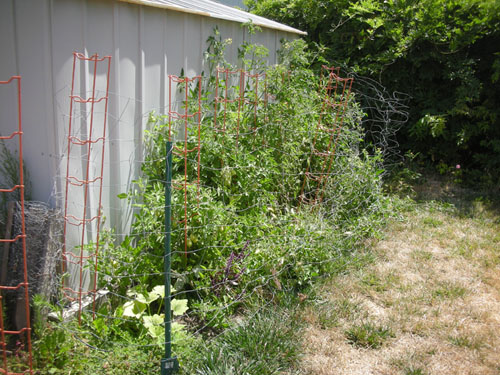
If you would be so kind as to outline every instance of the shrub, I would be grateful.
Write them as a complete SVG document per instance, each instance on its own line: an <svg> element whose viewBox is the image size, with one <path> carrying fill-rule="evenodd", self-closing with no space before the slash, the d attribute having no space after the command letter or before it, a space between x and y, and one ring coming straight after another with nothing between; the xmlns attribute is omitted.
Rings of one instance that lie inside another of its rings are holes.
<svg viewBox="0 0 500 375"><path fill-rule="evenodd" d="M231 89L232 95L243 95L223 103L215 100L214 89L225 90L226 81L214 79L214 71L207 73L201 86L189 86L187 109L196 113L199 94L203 100L199 135L197 124L190 123L186 130L184 123L155 113L150 113L148 130L145 135L145 157L140 178L134 181L133 189L119 197L128 200L135 210L132 232L118 245L103 237L99 262L101 284L112 290L114 296L99 310L97 319L88 321L89 339L97 346L113 350L115 342L155 345L161 343L159 313L154 314L161 306L160 300L141 301L136 312L129 311L140 294L146 298L164 279L163 261L165 229L165 171L166 145L170 135L175 140L179 131L188 133L186 148L196 150L198 135L201 140L201 153L192 152L186 161L182 155L173 156L172 227L172 285L177 290L175 299L188 300L186 313L175 319L184 325L173 339L181 341L173 347L192 373L212 371L273 374L294 361L296 346L280 348L281 335L290 331L271 328L276 319L257 317L242 325L235 325L230 318L269 299L277 301L307 290L316 279L345 268L348 258L362 239L375 233L390 211L388 202L382 192L382 158L379 152L370 153L365 149L363 129L359 124L364 115L352 94L348 100L341 134L330 131L337 125L335 107L326 110L323 103L326 93L311 67L312 54L307 51L305 43L299 40L284 45L280 55L283 63L262 71L262 50L246 46L241 50L252 57L242 59L247 70L267 76L267 91L255 91L251 82ZM212 60L207 66L229 66L222 59L225 42L213 37L208 55ZM200 333L208 337L228 327L232 328L198 357L189 359L198 349ZM252 358L254 347L270 342L265 354L277 367L269 366L264 359ZM324 177L325 160L333 163L323 186L306 174L306 169ZM225 131L214 127L215 117L214 108L223 112ZM236 354L233 346L243 341L249 347L247 352ZM301 198L317 196L322 195L314 204ZM153 327L150 323L153 318L159 320ZM335 156L331 152L336 141Z"/></svg>

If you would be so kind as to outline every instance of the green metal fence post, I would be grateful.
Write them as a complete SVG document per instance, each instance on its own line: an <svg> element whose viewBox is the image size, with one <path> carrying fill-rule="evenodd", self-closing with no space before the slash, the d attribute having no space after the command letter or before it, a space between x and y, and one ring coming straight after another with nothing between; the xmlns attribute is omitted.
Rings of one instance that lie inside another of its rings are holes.
<svg viewBox="0 0 500 375"><path fill-rule="evenodd" d="M171 302L170 298L171 274L171 204L172 182L172 158L173 144L169 141L166 146L166 176L165 199L165 247L164 262L165 284L165 317L164 321L165 327L165 357L161 361L161 375L171 375L178 371L179 367L178 361L176 357L172 357L171 343L172 339L171 334Z"/></svg>

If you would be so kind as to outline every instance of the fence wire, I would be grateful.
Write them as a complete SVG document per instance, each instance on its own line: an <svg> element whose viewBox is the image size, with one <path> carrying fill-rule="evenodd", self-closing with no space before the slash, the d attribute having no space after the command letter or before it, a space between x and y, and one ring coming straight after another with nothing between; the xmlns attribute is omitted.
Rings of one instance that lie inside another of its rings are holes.
<svg viewBox="0 0 500 375"><path fill-rule="evenodd" d="M159 109L142 115L149 120L143 143L128 161L133 167L140 166L140 172L131 184L112 181L101 174L98 179L104 189L118 190L133 216L131 230L124 233L104 221L79 232L84 241L63 247L64 257L55 248L45 269L57 274L56 283L67 278L68 253L76 254L79 277L76 300L72 303L67 298L69 287L63 283L66 293L47 292L52 306L41 302L35 310L51 310L51 323L41 325L37 342L46 345L55 332L62 332L53 349L63 347L72 337L82 349L73 348L74 354L93 357L100 372L105 373L109 354L127 353L128 368L143 374L158 367L164 346L162 290L165 274L163 269L166 141L173 140L177 144L173 163L172 232L172 324L174 352L180 355L185 374L193 370L185 356L201 337L209 343L237 326L231 323L233 318L251 312L247 319L258 313L251 306L265 309L287 294L297 293L314 281L356 260L345 256L384 219L380 213L386 203L381 192L381 173L384 161L394 162L397 154L394 135L406 116L404 104L398 97L388 98L376 84L361 77L341 76L340 70L324 67L323 75L287 70L250 71L217 68L211 76L185 77L170 76L169 108L163 115ZM39 236L41 241L56 242L60 236L67 243L65 223L51 217L55 212L38 207L40 221L48 220L52 229ZM82 106L68 115L74 123L106 115L106 110ZM55 199L70 199L74 212L85 212L88 203L67 193ZM99 162L104 152L91 159L90 152L84 157L67 152L68 163ZM123 209L116 206L101 207L99 202L97 215ZM117 94L96 90L91 97L105 96L107 100ZM106 144L132 141L108 137ZM50 359L37 357L38 366L47 365ZM84 291L82 278L92 279ZM60 177L71 183L70 175L62 173ZM82 219L97 217L83 213ZM369 90L357 87L358 82Z"/></svg>

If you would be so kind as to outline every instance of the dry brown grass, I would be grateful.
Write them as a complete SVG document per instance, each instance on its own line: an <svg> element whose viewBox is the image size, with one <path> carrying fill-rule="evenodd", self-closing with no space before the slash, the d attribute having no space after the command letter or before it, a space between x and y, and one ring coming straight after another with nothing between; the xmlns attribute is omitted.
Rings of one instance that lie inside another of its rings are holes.
<svg viewBox="0 0 500 375"><path fill-rule="evenodd" d="M320 293L322 300L306 309L307 328L304 341L306 353L301 370L301 374L330 375L382 374L425 375L471 374L478 375L500 375L500 219L480 201L471 202L467 213L439 203L422 203L407 213L404 220L391 224L385 235L373 248L378 260L365 268L331 280ZM367 322L376 325L390 327L393 336L384 339L382 346L375 350L352 345L346 338L346 331Z"/></svg>

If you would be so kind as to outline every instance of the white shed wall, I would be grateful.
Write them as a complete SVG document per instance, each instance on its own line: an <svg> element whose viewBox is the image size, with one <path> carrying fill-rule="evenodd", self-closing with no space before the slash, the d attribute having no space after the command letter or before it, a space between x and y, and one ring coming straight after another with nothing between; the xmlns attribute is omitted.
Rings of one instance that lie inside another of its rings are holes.
<svg viewBox="0 0 500 375"><path fill-rule="evenodd" d="M33 185L33 198L60 207L63 203L63 193L66 149L73 50L89 55L95 54L112 56L108 126L106 147L103 204L108 225L123 233L130 218L124 201L117 200L116 195L127 190L131 180L136 177L140 167L143 131L150 111L165 112L168 105L168 74L179 74L182 67L188 76L199 74L203 69L203 52L207 49L206 41L216 24L224 38L233 38L233 43L227 50L229 59L235 63L238 45L250 37L238 23L196 15L125 3L114 0L1 0L0 5L0 80L5 80L14 75L22 75L23 104L24 152ZM275 61L280 38L294 39L297 35L264 28L261 33L251 36L253 42L263 44L270 49L269 61L272 65ZM0 134L9 133L13 118L8 118L8 94L0 90ZM91 76L86 71L80 81L82 90L90 84ZM104 75L100 73L98 82L102 87Z"/></svg>
<svg viewBox="0 0 500 375"><path fill-rule="evenodd" d="M117 0L0 0L0 80L6 80L15 75L22 75L24 155L33 188L33 199L46 202L58 208L64 208L64 177L66 170L66 158L73 51L80 52L88 56L95 54L112 56L102 204L107 227L115 228L116 233L127 233L132 215L126 201L117 199L117 195L129 190L131 182L139 174L142 155L142 137L150 111L165 113L168 108L168 74L179 75L182 68L187 76L199 75L203 69L203 54L207 47L206 41L217 24L223 38L232 38L233 44L227 48L227 58L236 63L238 46L250 37L238 23L191 14L121 2ZM13 132L17 124L15 90L0 86L0 134L4 135ZM274 65L281 38L294 39L297 35L264 28L261 33L251 36L252 42L265 45L270 51L269 63ZM76 93L82 96L91 88L92 73L90 65L80 64L76 84ZM81 216L83 199L83 189L69 192L70 213ZM82 151L75 150L71 155L70 173L81 176L84 163L79 159L86 156ZM80 243L81 235L74 227L68 233L70 243ZM94 213L98 210L98 192L91 188L91 208ZM74 125L81 128L84 132L88 130L88 119L82 117L75 120ZM104 90L105 74L100 69L97 82L98 90ZM103 118L103 108L97 109L96 125ZM91 173L97 175L100 164L95 160ZM77 110L84 114L85 106L81 104ZM89 231L87 240L94 235Z"/></svg>

